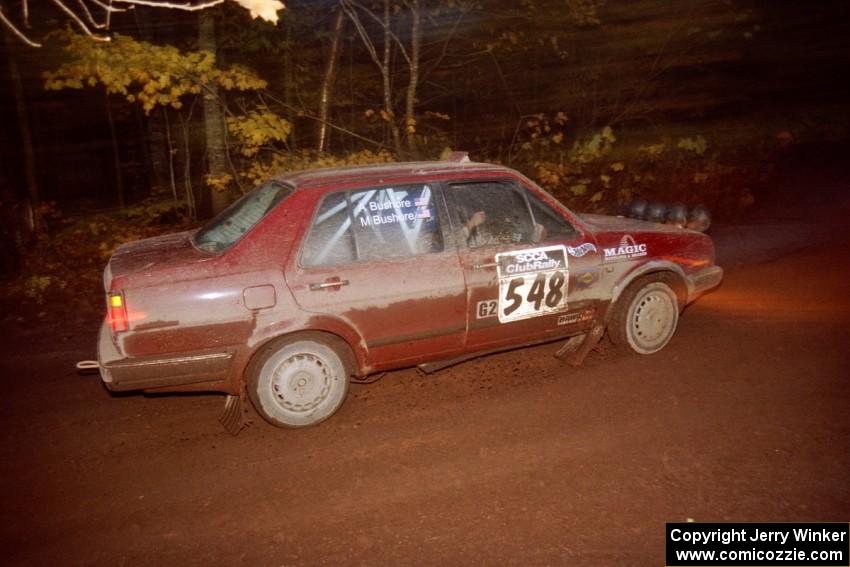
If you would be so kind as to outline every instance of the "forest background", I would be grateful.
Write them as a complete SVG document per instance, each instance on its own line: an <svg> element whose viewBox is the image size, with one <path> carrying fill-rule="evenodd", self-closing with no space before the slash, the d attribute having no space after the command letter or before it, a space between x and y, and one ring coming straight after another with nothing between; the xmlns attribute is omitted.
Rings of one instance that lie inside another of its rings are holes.
<svg viewBox="0 0 850 567"><path fill-rule="evenodd" d="M140 7L112 15L108 43L90 37L45 3L31 7L29 37L38 37L41 47L29 46L4 30L0 91L0 156L4 213L31 210L28 227L6 223L4 261L7 299L46 302L100 301L99 275L112 250L122 242L195 226L270 175L296 169L401 160L439 159L455 149L469 152L473 160L502 163L520 170L577 211L615 212L632 199L707 205L719 220L744 219L757 203L784 198L773 191L775 167L798 147L846 143L848 131L849 6L842 2L605 0L294 0L281 10L276 24L254 18L232 1L196 12Z"/></svg>

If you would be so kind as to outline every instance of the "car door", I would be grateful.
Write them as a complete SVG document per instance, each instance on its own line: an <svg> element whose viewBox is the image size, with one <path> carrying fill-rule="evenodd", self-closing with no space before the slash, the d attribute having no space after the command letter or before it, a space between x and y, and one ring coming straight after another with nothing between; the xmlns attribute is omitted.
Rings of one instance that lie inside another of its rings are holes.
<svg viewBox="0 0 850 567"><path fill-rule="evenodd" d="M467 350L480 350L533 342L573 333L590 325L598 303L587 291L598 280L599 252L593 237L530 188L512 179L503 179L448 184L446 191L458 253L467 288Z"/></svg>
<svg viewBox="0 0 850 567"><path fill-rule="evenodd" d="M372 365L376 370L450 355L462 350L465 333L465 284L457 255L445 231L445 207L430 184L421 183L329 193L319 204L297 257L288 271L287 280L297 302L305 310L342 320L356 330L366 343Z"/></svg>

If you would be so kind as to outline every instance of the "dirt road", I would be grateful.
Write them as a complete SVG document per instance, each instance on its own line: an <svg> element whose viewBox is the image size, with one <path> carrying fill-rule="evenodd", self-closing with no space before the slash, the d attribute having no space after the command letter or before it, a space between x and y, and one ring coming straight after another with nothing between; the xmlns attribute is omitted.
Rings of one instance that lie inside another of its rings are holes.
<svg viewBox="0 0 850 567"><path fill-rule="evenodd" d="M686 310L672 344L658 355L631 358L604 347L576 370L554 360L555 344L476 360L425 378L410 370L392 373L373 385L353 385L348 401L336 416L318 427L296 431L277 430L255 417L251 426L233 439L215 421L224 400L219 396L111 397L94 376L77 376L72 363L92 356L94 326L79 336L28 342L8 339L2 362L3 397L0 403L0 541L5 565L497 565L663 565L663 524L668 521L850 521L850 283L849 241L833 241L760 264L732 267L721 289Z"/></svg>

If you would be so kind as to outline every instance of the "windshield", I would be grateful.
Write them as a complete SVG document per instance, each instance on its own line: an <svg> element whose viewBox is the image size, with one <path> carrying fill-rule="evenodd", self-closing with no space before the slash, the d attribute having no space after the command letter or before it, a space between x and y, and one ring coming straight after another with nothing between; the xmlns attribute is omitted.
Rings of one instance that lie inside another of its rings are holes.
<svg viewBox="0 0 850 567"><path fill-rule="evenodd" d="M293 188L280 182L271 180L256 188L237 201L209 222L194 235L193 241L196 247L202 250L215 253L227 249L236 242L251 229L273 208L292 193Z"/></svg>

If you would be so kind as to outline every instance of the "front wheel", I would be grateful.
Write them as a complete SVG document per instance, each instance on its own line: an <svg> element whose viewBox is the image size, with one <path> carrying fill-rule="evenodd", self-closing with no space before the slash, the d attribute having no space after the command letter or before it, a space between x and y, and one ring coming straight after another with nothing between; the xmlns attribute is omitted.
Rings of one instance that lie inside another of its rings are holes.
<svg viewBox="0 0 850 567"><path fill-rule="evenodd" d="M251 365L248 376L248 393L257 411L268 421L276 426L293 428L310 426L325 420L338 410L347 395L350 371L344 351L345 346L330 338L309 336L287 338L274 342L263 350Z"/></svg>
<svg viewBox="0 0 850 567"><path fill-rule="evenodd" d="M618 301L608 328L609 336L614 343L638 354L651 354L659 351L666 346L674 334L678 323L679 307L676 293L666 282L667 278L663 276L647 276L631 284L623 293Z"/></svg>

